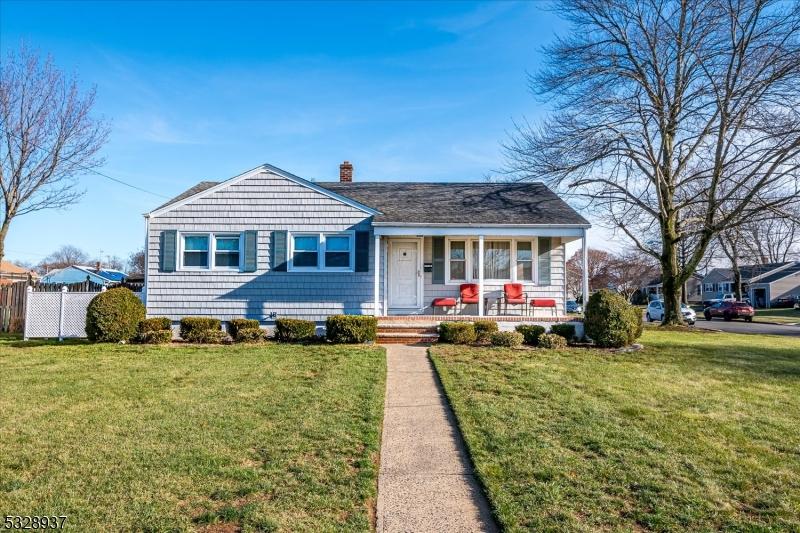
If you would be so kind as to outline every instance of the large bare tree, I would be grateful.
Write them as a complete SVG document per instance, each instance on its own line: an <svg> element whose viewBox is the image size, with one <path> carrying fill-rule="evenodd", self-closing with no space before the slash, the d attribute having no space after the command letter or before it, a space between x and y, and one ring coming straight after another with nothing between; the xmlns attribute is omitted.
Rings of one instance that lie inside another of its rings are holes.
<svg viewBox="0 0 800 533"><path fill-rule="evenodd" d="M43 60L34 52L23 45L18 52L10 52L0 66L0 189L2 193L2 219L0 223L0 261L4 256L4 244L12 221L19 216L42 210L64 208L76 202L83 194L77 187L77 175L102 164L98 152L107 139L108 131L104 123L91 117L95 96L94 88L81 94L76 78L68 78L56 68L50 58Z"/></svg>
<svg viewBox="0 0 800 533"><path fill-rule="evenodd" d="M664 324L681 324L680 289L701 262L709 245L723 229L734 227L769 209L779 209L799 196L800 135L800 3L771 0L559 0L555 9L573 25L570 34L546 49L549 65L531 80L533 91L550 100L553 112L539 124L522 123L507 146L510 170L522 178L542 179L588 206L592 214L624 232L642 250L660 261L665 303ZM680 260L682 245L686 261Z"/></svg>
<svg viewBox="0 0 800 533"><path fill-rule="evenodd" d="M610 267L614 259L614 255L607 251L599 249L590 248L588 251L588 277L590 290L597 290L607 288L611 285L612 279L610 271ZM583 299L582 290L582 250L577 250L566 263L566 273L567 291L577 298L580 295Z"/></svg>

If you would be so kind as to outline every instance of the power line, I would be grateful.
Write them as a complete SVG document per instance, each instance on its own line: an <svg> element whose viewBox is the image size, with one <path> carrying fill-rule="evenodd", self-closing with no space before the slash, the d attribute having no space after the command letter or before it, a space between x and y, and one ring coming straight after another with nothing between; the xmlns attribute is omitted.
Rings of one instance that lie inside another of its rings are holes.
<svg viewBox="0 0 800 533"><path fill-rule="evenodd" d="M127 182L121 179L113 177L109 175L83 165L76 164L77 167L82 169L87 172L93 173L117 183L139 191L165 199L170 199L171 197L142 188ZM24 141L20 136L13 132L3 129L4 132L13 136L19 140ZM47 150L28 140L27 142L39 149ZM51 149L48 153L52 153Z"/></svg>

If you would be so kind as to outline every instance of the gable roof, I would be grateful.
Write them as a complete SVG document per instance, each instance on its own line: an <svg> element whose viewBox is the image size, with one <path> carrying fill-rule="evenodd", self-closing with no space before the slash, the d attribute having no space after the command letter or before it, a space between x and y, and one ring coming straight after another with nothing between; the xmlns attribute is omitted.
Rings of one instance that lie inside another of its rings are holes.
<svg viewBox="0 0 800 533"><path fill-rule="evenodd" d="M33 271L31 270L17 265L8 261L3 260L0 264L0 275L5 274L22 274L26 275Z"/></svg>
<svg viewBox="0 0 800 533"><path fill-rule="evenodd" d="M775 272L771 273L764 277L758 279L753 282L755 284L759 284L761 283L766 284L774 282L794 274L800 273L800 260L787 268L783 268Z"/></svg>
<svg viewBox="0 0 800 533"><path fill-rule="evenodd" d="M764 276L769 277L778 276L773 279L779 279L785 275L782 273L785 268L792 264L792 262L779 262L760 265L743 265L739 267L741 278L743 282L754 283L764 283ZM733 281L734 274L732 269L728 268L714 268L706 277L714 275L719 276L722 281Z"/></svg>
<svg viewBox="0 0 800 533"><path fill-rule="evenodd" d="M202 192L221 183L217 181L202 181L176 196L153 210L153 211L157 211L172 204L176 203Z"/></svg>

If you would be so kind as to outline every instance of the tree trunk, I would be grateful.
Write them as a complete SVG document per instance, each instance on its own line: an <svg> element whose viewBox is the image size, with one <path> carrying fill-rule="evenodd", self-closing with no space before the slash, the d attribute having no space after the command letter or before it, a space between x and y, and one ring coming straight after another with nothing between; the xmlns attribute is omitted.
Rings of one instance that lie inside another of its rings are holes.
<svg viewBox="0 0 800 533"><path fill-rule="evenodd" d="M0 227L0 263L5 257L5 241L11 222L11 218L6 217Z"/></svg>
<svg viewBox="0 0 800 533"><path fill-rule="evenodd" d="M675 241L670 241L669 243L665 243L661 259L662 275L662 283L664 310L662 325L684 325L682 313L680 312L681 306L682 282L677 259L677 247Z"/></svg>

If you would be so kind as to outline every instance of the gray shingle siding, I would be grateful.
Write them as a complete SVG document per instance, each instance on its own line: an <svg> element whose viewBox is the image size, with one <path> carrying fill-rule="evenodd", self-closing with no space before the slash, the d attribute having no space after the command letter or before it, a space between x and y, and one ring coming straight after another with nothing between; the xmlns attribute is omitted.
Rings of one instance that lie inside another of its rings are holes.
<svg viewBox="0 0 800 533"><path fill-rule="evenodd" d="M150 219L148 245L147 311L149 316L166 316L174 320L187 316L211 316L225 320L240 317L263 319L273 312L279 317L303 318L320 321L335 313L368 314L373 313L373 254L374 238L370 239L370 272L270 272L270 237L273 230L304 231L317 231L371 230L369 214L279 176L265 171ZM257 270L253 272L203 270L159 272L159 238L162 230L217 232L241 232L257 229Z"/></svg>

